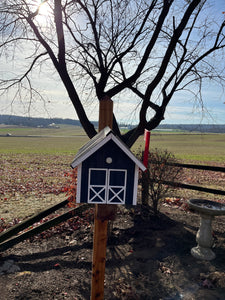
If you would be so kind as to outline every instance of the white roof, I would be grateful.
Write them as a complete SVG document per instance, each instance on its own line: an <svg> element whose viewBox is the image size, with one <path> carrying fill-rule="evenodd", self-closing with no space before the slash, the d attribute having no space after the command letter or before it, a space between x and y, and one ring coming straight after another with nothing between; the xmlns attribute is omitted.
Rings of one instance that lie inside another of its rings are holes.
<svg viewBox="0 0 225 300"><path fill-rule="evenodd" d="M104 145L110 140L113 140L130 159L131 159L143 172L146 168L140 160L136 158L136 157L130 150L121 140L121 139L117 137L109 127L106 127L96 135L87 143L81 148L80 148L73 161L71 164L71 167L74 168L78 166L79 165L91 155L94 153Z"/></svg>

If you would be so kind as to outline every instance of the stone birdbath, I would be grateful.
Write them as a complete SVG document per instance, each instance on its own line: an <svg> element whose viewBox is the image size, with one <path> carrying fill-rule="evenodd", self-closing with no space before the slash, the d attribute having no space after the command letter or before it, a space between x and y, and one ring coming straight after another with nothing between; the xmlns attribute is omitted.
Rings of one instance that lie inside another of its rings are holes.
<svg viewBox="0 0 225 300"><path fill-rule="evenodd" d="M225 205L217 202L203 199L192 199L187 202L190 208L196 211L200 214L200 226L198 231L196 235L197 246L191 249L191 253L195 258L205 260L211 260L216 257L215 253L211 249L213 243L212 228L212 221L215 216L221 215L225 215Z"/></svg>

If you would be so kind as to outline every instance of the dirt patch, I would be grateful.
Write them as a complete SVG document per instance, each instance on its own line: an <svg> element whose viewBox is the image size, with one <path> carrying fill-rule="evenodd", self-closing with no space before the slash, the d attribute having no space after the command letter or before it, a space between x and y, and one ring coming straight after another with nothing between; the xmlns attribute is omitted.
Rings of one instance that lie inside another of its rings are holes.
<svg viewBox="0 0 225 300"><path fill-rule="evenodd" d="M165 300L174 299L224 299L225 291L225 246L224 217L216 217L213 224L214 236L214 251L217 257L212 261L203 261L194 259L190 253L191 248L196 245L195 237L199 224L199 216L195 213L183 211L179 208L162 205L159 217L155 217L150 213L143 213L140 206L133 209L120 208L107 246L107 256L105 280L105 299L161 299ZM8 260L18 268L12 273L3 272L0 278L0 286L2 299L72 299L89 299L91 286L93 223L82 225L79 230L70 231L65 230L62 234L55 234L48 238L37 238L32 241L26 241L15 246L1 255L0 267Z"/></svg>

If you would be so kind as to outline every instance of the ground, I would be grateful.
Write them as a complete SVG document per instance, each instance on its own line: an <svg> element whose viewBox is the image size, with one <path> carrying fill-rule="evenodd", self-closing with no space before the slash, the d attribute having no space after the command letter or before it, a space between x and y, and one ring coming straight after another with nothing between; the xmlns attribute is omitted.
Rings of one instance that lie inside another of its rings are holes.
<svg viewBox="0 0 225 300"><path fill-rule="evenodd" d="M225 245L224 216L216 217L213 222L213 228L214 242L213 249L217 257L211 261L196 260L190 253L191 248L196 245L195 237L199 224L199 215L184 208L186 206L176 206L165 203L161 206L159 217L154 217L151 212L143 211L140 205L132 209L120 207L107 245L107 256L105 278L105 299L153 299L157 300L182 299L211 299L225 299ZM9 300L14 299L40 299L44 300L51 299L90 299L92 256L93 225L90 215L88 221L80 225L79 229L73 230L69 228L52 232L23 242L3 252L0 262L0 267L7 263L12 265L0 277L1 299Z"/></svg>

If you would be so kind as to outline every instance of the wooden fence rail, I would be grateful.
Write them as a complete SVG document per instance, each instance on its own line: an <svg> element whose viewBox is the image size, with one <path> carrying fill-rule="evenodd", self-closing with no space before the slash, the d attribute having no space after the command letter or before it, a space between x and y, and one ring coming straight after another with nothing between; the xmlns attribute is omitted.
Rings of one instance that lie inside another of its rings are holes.
<svg viewBox="0 0 225 300"><path fill-rule="evenodd" d="M83 212L88 208L88 206L84 204L72 209L67 212L48 221L21 234L17 236L11 238L5 241L0 244L0 251L4 251L18 243L23 241L46 230L63 222L67 220L76 216L80 216L81 217Z"/></svg>
<svg viewBox="0 0 225 300"><path fill-rule="evenodd" d="M44 210L21 222L1 233L0 234L0 243L8 239L14 235L25 229L44 218L45 217L68 204L69 203L68 199L66 199L57 204L47 208L47 209Z"/></svg>
<svg viewBox="0 0 225 300"><path fill-rule="evenodd" d="M180 167L192 169L196 169L212 171L219 172L224 172L225 174L225 167L212 166L204 165L189 164L175 163L167 163L167 165Z"/></svg>
<svg viewBox="0 0 225 300"><path fill-rule="evenodd" d="M225 191L216 189L208 188L200 186L185 184L177 182L163 181L163 185L164 184L172 186L181 188L194 190L198 191L205 192L218 195L225 195Z"/></svg>
<svg viewBox="0 0 225 300"><path fill-rule="evenodd" d="M187 189L195 190L203 192L210 193L218 195L225 195L225 190L214 189L201 186L186 184L179 182L177 182L163 181L163 184L170 185L176 187ZM225 173L225 167L210 166L204 165L187 164L177 163L167 163L167 165L190 169L197 169L211 171L217 172L221 172Z"/></svg>

